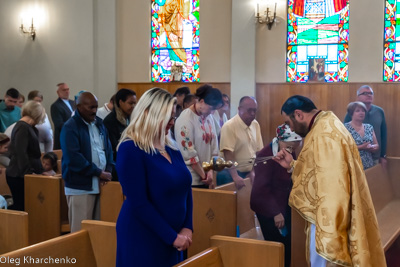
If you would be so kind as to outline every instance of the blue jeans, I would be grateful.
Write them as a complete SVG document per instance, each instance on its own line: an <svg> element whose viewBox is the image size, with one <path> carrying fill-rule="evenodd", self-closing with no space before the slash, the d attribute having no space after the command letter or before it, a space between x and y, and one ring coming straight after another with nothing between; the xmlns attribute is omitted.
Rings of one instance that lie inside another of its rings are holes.
<svg viewBox="0 0 400 267"><path fill-rule="evenodd" d="M233 182L233 180L228 170L225 169L217 173L217 186ZM243 178L244 178L250 173L248 172L243 172L237 171L238 175Z"/></svg>

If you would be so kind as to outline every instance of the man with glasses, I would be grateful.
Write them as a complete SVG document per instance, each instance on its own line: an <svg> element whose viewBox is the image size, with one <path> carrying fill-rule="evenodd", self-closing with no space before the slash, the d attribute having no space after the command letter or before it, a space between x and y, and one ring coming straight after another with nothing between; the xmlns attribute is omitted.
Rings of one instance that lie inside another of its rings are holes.
<svg viewBox="0 0 400 267"><path fill-rule="evenodd" d="M381 107L372 104L374 100L374 93L372 88L367 85L362 85L357 91L357 101L363 102L367 106L367 111L365 116L364 123L372 125L374 129L379 146L379 150L373 154L374 164L381 163L386 167L386 157L387 135L387 129L384 111ZM351 118L349 114L346 114L344 121L345 123L351 121Z"/></svg>
<svg viewBox="0 0 400 267"><path fill-rule="evenodd" d="M239 164L236 168L232 168L219 172L217 176L217 186L234 181L237 189L240 189L245 186L243 178L249 177L253 180L254 176L253 165L249 161L256 158L256 152L260 151L263 147L263 143L261 135L260 124L255 120L257 109L257 103L254 97L244 96L239 100L238 114L226 122L221 128L220 143L220 154L223 156L225 160L230 160L238 162Z"/></svg>

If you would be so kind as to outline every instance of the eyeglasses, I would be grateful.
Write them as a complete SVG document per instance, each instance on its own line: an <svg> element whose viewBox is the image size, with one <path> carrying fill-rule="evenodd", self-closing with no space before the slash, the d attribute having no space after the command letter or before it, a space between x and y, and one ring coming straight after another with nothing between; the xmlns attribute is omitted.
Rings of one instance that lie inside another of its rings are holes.
<svg viewBox="0 0 400 267"><path fill-rule="evenodd" d="M358 96L363 95L365 96L370 95L371 96L375 94L372 92L364 92L359 94L358 95Z"/></svg>

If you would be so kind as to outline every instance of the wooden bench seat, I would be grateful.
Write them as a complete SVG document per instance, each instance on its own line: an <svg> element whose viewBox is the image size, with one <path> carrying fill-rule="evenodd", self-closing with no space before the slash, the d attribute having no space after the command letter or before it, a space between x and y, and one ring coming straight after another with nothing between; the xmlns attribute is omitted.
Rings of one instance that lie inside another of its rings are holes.
<svg viewBox="0 0 400 267"><path fill-rule="evenodd" d="M64 183L61 177L37 175L31 174L33 175L25 175L25 210L29 215L29 243L33 244L59 236L62 234L70 231L68 220L68 208L64 191Z"/></svg>
<svg viewBox="0 0 400 267"><path fill-rule="evenodd" d="M388 157L387 171L379 164L365 171L367 181L378 222L378 224L382 245L385 253L392 248L396 249L396 253L400 253L399 246L394 244L399 243L400 229L400 213L398 212L400 209L400 158ZM297 212L292 210L292 267L306 267L307 265L305 257L305 247L306 237L304 231L305 225L305 221Z"/></svg>
<svg viewBox="0 0 400 267"><path fill-rule="evenodd" d="M122 188L119 182L109 182L100 188L100 213L101 221L116 222L121 208L124 200L124 196L122 190Z"/></svg>
<svg viewBox="0 0 400 267"><path fill-rule="evenodd" d="M233 183L222 186L215 190L192 188L193 200L193 225L194 229L192 246L188 249L188 255L192 256L209 247L209 238L214 235L221 235L235 237L239 234L243 234L255 239L263 240L262 234L259 228L255 228L255 220L254 213L250 208L250 199L251 185L249 179L245 179L246 187L238 191ZM119 182L111 182L101 188L100 200L101 220L104 221L116 222L124 197Z"/></svg>
<svg viewBox="0 0 400 267"><path fill-rule="evenodd" d="M116 256L116 240L115 223L96 221L82 221L82 230L74 233L65 235L36 244L1 255L0 257L7 259L20 259L20 266L33 266L32 261L41 260L59 260L59 264L56 263L52 265L44 262L35 265L38 266L62 266L103 267L115 266ZM24 261L25 256L28 261Z"/></svg>
<svg viewBox="0 0 400 267"><path fill-rule="evenodd" d="M394 191L396 180L400 180L400 173L396 172L400 170L399 166L400 164L400 158L388 158L388 169L386 172L380 164L379 164L365 171L371 195L378 221L379 231L380 231L382 244L385 252L387 251L400 235L400 215L398 211L400 210L400 197L396 195L396 192Z"/></svg>
<svg viewBox="0 0 400 267"><path fill-rule="evenodd" d="M234 267L257 267L261 266L266 267L280 267L284 266L284 247L281 243L240 238L221 236L214 236L210 238L210 245L211 247L174 266L177 267L202 267L206 266L215 267L221 267L225 266Z"/></svg>
<svg viewBox="0 0 400 267"><path fill-rule="evenodd" d="M1 254L21 248L25 247L29 245L28 240L28 213L20 211L17 211L0 209L0 254Z"/></svg>
<svg viewBox="0 0 400 267"><path fill-rule="evenodd" d="M237 196L236 201L237 215L237 219L238 235L243 238L255 239L260 240L264 240L261 229L258 225L255 213L250 207L250 201L252 186L250 179L246 178L244 181L246 186L238 190L233 182L223 185L216 187L216 190L223 190L235 192Z"/></svg>

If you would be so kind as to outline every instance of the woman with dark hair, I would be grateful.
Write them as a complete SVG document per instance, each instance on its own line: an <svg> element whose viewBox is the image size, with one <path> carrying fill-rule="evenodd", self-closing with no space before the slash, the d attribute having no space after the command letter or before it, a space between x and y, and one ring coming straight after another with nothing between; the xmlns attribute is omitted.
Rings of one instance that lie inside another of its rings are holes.
<svg viewBox="0 0 400 267"><path fill-rule="evenodd" d="M115 96L114 107L111 113L106 116L103 121L104 125L107 129L113 152L114 160L116 163L116 149L121 137L122 133L129 124L130 122L130 117L135 106L137 102L136 93L129 89L122 88L117 92ZM118 177L117 173L114 168L112 176L114 180L118 181Z"/></svg>
<svg viewBox="0 0 400 267"><path fill-rule="evenodd" d="M192 175L192 186L206 188L213 187L213 171L211 170L205 173L201 165L202 162L209 161L212 156L218 156L218 143L214 120L211 114L223 105L222 95L220 91L210 85L204 85L198 88L195 95L198 97L198 102L183 111L176 122L175 129L175 137L178 145L186 164Z"/></svg>
<svg viewBox="0 0 400 267"><path fill-rule="evenodd" d="M103 122L108 131L110 140L114 154L114 159L115 161L116 149L120 138L122 133L129 124L131 114L137 102L136 94L133 90L123 88L119 90L115 96L114 108L110 114L105 117Z"/></svg>
<svg viewBox="0 0 400 267"><path fill-rule="evenodd" d="M374 166L373 153L377 151L379 147L375 133L372 125L363 123L367 110L366 106L363 102L355 101L357 102L352 102L348 105L347 110L352 120L344 124L346 128L352 135L357 145L358 150L359 150L364 170L370 168Z"/></svg>

